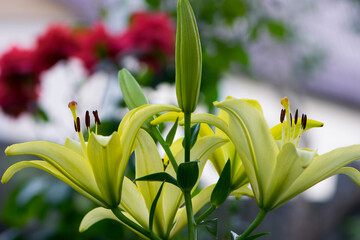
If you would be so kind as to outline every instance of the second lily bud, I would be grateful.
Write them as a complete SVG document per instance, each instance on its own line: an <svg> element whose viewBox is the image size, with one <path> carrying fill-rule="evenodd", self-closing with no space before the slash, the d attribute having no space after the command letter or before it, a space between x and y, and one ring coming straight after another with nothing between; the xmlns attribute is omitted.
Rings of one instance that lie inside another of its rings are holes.
<svg viewBox="0 0 360 240"><path fill-rule="evenodd" d="M195 17L190 4L188 0L178 0L177 13L178 14L177 21L176 48L176 90L178 103L183 112L187 113L191 113L195 111L197 105L199 94L201 81L202 67L202 57L200 40Z"/></svg>

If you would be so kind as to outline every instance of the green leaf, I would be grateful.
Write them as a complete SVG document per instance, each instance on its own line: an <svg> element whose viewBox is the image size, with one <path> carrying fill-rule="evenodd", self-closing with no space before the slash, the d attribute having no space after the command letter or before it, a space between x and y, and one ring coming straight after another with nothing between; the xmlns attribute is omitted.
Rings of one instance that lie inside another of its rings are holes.
<svg viewBox="0 0 360 240"><path fill-rule="evenodd" d="M169 174L165 172L161 172L157 173L151 174L135 179L135 181L156 181L167 182L172 184L176 186L178 186L177 180Z"/></svg>
<svg viewBox="0 0 360 240"><path fill-rule="evenodd" d="M262 237L262 236L270 234L270 232L264 232L266 233L261 233L251 236L245 238L244 240L252 240Z"/></svg>
<svg viewBox="0 0 360 240"><path fill-rule="evenodd" d="M169 132L166 138L166 144L169 146L173 145L172 144L177 130L179 117L178 116L173 126Z"/></svg>
<svg viewBox="0 0 360 240"><path fill-rule="evenodd" d="M152 203L149 215L149 229L152 230L154 217L155 212L157 203L161 194L162 189L165 182L163 182L160 187Z"/></svg>
<svg viewBox="0 0 360 240"><path fill-rule="evenodd" d="M269 32L273 37L278 39L280 40L284 40L287 36L289 32L287 26L283 22L276 20L272 20L267 23L267 27Z"/></svg>
<svg viewBox="0 0 360 240"><path fill-rule="evenodd" d="M190 162L185 162L180 164L178 168L177 174L177 178L178 186L185 191L191 191L192 189L195 185L198 179L199 173L198 161L194 161Z"/></svg>
<svg viewBox="0 0 360 240"><path fill-rule="evenodd" d="M191 134L190 138L191 136L190 143L191 141L190 148L192 148L196 142L200 128L200 123L198 123L194 125L191 128ZM185 149L185 137L182 142L182 145Z"/></svg>
<svg viewBox="0 0 360 240"><path fill-rule="evenodd" d="M205 226L208 232L213 235L213 236L217 238L218 236L218 220L219 219L215 218L214 219L203 221L198 225L201 226Z"/></svg>
<svg viewBox="0 0 360 240"><path fill-rule="evenodd" d="M217 207L218 207L224 203L230 193L231 189L231 165L230 160L229 158L226 164L225 164L224 168L221 173L220 177L211 195L211 204Z"/></svg>
<svg viewBox="0 0 360 240"><path fill-rule="evenodd" d="M156 8L156 9L160 7L160 2L162 1L158 0L146 0L147 4L151 6L152 8Z"/></svg>

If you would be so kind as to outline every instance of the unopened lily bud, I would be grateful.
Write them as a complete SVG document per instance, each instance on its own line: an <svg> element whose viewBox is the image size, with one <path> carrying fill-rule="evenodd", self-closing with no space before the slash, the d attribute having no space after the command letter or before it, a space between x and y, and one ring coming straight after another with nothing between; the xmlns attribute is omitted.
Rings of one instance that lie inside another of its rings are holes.
<svg viewBox="0 0 360 240"><path fill-rule="evenodd" d="M119 71L118 76L119 81L121 90L126 104L130 110L149 103L147 99L142 91L140 86L136 80L132 75L127 69L123 69Z"/></svg>
<svg viewBox="0 0 360 240"><path fill-rule="evenodd" d="M130 111L131 110L141 106L149 103L140 86L136 80L132 75L127 69L123 69L119 71L118 76L119 81L121 90L126 104ZM154 117L153 117L149 119L143 124L143 128L148 129L152 128L151 127L150 121L154 119Z"/></svg>
<svg viewBox="0 0 360 240"><path fill-rule="evenodd" d="M178 104L184 113L192 113L196 108L198 100L201 82L202 66L202 57L200 40L195 17L190 4L188 0L178 0L177 11L177 23L176 46L176 53L175 57L176 63L176 89Z"/></svg>

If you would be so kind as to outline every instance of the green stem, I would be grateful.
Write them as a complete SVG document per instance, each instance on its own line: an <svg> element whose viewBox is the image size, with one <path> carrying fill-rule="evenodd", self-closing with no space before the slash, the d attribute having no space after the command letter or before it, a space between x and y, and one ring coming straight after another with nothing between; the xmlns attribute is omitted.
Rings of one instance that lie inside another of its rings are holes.
<svg viewBox="0 0 360 240"><path fill-rule="evenodd" d="M178 166L178 165L169 147L163 138L160 132L157 127L152 127L151 130L156 139L157 139L163 148L169 158L170 162L172 165L176 173L177 172Z"/></svg>
<svg viewBox="0 0 360 240"><path fill-rule="evenodd" d="M196 222L197 226L199 224L210 215L216 210L216 206L212 205L211 206L211 207L206 210L203 214L196 219Z"/></svg>
<svg viewBox="0 0 360 240"><path fill-rule="evenodd" d="M190 162L190 157L191 139L191 113L184 113L184 129L185 147L184 145L185 151L185 162Z"/></svg>
<svg viewBox="0 0 360 240"><path fill-rule="evenodd" d="M185 202L187 215L188 225L188 239L191 240L195 240L197 239L197 235L196 224L193 213L191 198L191 194L190 191L185 191L183 192L184 194Z"/></svg>
<svg viewBox="0 0 360 240"><path fill-rule="evenodd" d="M255 230L265 217L267 213L264 209L260 209L260 211L255 219L251 224L241 235L237 240L241 240L245 238L249 235Z"/></svg>
<svg viewBox="0 0 360 240"><path fill-rule="evenodd" d="M187 215L188 225L188 239L191 240L195 240L197 239L197 235L196 224L193 213L191 198L191 192L189 191L183 191L184 196ZM185 111L184 116L184 140L185 142L184 147L185 153L185 157L184 161L186 162L190 162L190 158L191 138L191 113L186 113Z"/></svg>
<svg viewBox="0 0 360 240"><path fill-rule="evenodd" d="M146 230L139 225L128 218L124 215L120 209L121 208L113 208L115 209L111 209L115 216L122 222L129 227L133 229L139 233L143 235L152 240L162 240L153 233Z"/></svg>

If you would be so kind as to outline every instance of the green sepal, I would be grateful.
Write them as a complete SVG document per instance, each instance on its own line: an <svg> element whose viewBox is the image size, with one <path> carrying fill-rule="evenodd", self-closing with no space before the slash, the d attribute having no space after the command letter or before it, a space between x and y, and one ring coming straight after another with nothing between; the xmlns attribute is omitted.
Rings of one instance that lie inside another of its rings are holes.
<svg viewBox="0 0 360 240"><path fill-rule="evenodd" d="M182 163L178 166L177 175L177 182L179 187L184 191L191 191L192 189L195 185L198 179L199 173L198 161L194 161L190 162L186 162Z"/></svg>
<svg viewBox="0 0 360 240"><path fill-rule="evenodd" d="M200 123L196 123L198 124L194 124L191 128L190 143L190 150L193 147L197 140L200 129ZM182 142L182 145L185 149L185 137Z"/></svg>
<svg viewBox="0 0 360 240"><path fill-rule="evenodd" d="M165 181L164 180L160 187L157 193L157 194L154 199L151 206L149 216L149 228L152 232L153 226L153 224L155 212L157 203L160 197L162 189L164 185Z"/></svg>
<svg viewBox="0 0 360 240"><path fill-rule="evenodd" d="M199 226L205 226L208 232L214 236L216 239L218 236L218 220L217 218L213 218L215 219L207 220L203 221L199 223Z"/></svg>
<svg viewBox="0 0 360 240"><path fill-rule="evenodd" d="M156 173L150 174L136 179L133 181L155 181L166 182L174 185L179 187L176 179L169 174L165 172L158 172L160 173Z"/></svg>
<svg viewBox="0 0 360 240"><path fill-rule="evenodd" d="M168 134L166 138L166 144L169 146L173 145L172 144L177 130L179 117L178 116L174 124Z"/></svg>
<svg viewBox="0 0 360 240"><path fill-rule="evenodd" d="M211 204L217 207L218 207L224 203L229 195L231 191L231 163L229 158L223 169L219 178L218 182L217 182L213 191L211 195Z"/></svg>

